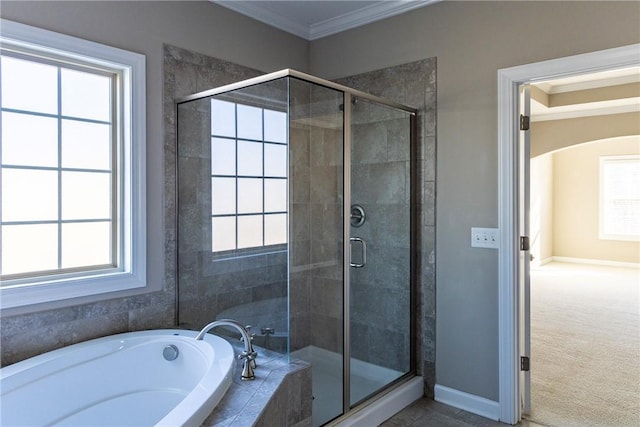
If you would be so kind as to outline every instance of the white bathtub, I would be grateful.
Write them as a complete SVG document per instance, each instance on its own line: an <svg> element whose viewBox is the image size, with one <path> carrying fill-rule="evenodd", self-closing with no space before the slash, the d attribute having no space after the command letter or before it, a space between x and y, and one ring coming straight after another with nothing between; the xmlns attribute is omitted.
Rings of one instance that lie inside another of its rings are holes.
<svg viewBox="0 0 640 427"><path fill-rule="evenodd" d="M0 425L4 427L57 425L64 426L199 426L221 399L231 383L234 354L231 345L220 337L209 334L201 341L194 340L197 332L181 330L155 330L120 334L88 341L46 353L0 369ZM163 351L167 345L175 345L179 351L178 357L170 362L164 358Z"/></svg>

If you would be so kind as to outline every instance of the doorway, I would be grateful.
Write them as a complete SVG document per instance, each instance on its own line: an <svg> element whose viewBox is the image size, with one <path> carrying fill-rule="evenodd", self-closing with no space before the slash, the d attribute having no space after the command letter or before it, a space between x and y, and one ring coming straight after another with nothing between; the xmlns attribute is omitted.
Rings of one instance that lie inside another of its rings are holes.
<svg viewBox="0 0 640 427"><path fill-rule="evenodd" d="M570 426L637 425L640 420L640 408L636 401L640 395L640 326L638 292L640 281L640 219L632 201L640 198L637 183L640 178L640 68L633 67L531 83L530 88L531 123L530 128L529 191L524 192L529 198L529 226L526 235L530 236L528 289L523 293L530 296L525 324L530 324L530 333L525 336L525 352L531 359L530 382L525 382L524 394L531 396L530 409L525 405L525 417L540 424Z"/></svg>
<svg viewBox="0 0 640 427"><path fill-rule="evenodd" d="M522 152L518 147L518 131L519 127L518 112L519 90L522 84L541 81L562 76L572 76L600 71L625 68L640 65L640 45L633 45L624 47L500 70L498 71L499 123L499 224L501 232L499 258L499 352L500 356L499 365L500 378L499 382L500 416L501 421L514 424L518 422L524 414L523 403L527 401L525 377L521 369L521 342L525 341L520 328L528 315L523 316L524 305L523 290L519 285L519 277L523 267L519 262L520 254L520 231L518 222L520 193L520 170L517 160Z"/></svg>
<svg viewBox="0 0 640 427"><path fill-rule="evenodd" d="M530 383L531 405L526 418L542 425L567 426L637 425L640 415L638 400L640 393L640 327L638 293L640 274L637 265L640 250L638 241L619 240L614 236L601 238L600 204L607 201L602 195L601 172L601 162L623 160L629 157L637 159L640 152L640 136L612 138L576 144L568 147L541 153L552 148L550 137L567 144L572 141L562 135L563 126L573 128L578 117L534 122L531 127L530 198L531 273L530 278L530 355L531 360ZM620 122L625 113L588 117L608 121L607 132L618 132L625 127ZM616 192L626 186L637 187L631 176L616 182ZM535 126L541 125L556 131L545 134ZM638 112L630 114L637 120ZM633 218L626 218L629 226Z"/></svg>

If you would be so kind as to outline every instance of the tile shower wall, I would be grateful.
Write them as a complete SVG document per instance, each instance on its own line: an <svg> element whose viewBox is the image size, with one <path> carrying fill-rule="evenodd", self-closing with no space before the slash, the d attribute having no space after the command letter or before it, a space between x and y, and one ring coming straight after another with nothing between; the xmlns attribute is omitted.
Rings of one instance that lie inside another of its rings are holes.
<svg viewBox="0 0 640 427"><path fill-rule="evenodd" d="M336 352L341 351L342 343L342 186L342 140L343 120L340 108L343 98L340 92L291 78L291 115L290 140L292 164L291 171L291 229L291 264L292 278L290 286L291 304L291 349L295 350L312 345Z"/></svg>
<svg viewBox="0 0 640 427"><path fill-rule="evenodd" d="M364 239L367 243L367 262L364 268L351 268L351 344L353 357L404 373L410 369L410 306L411 302L410 277L410 190L410 124L409 115L380 105L360 100L352 106L353 119L352 132L352 166L351 171L352 187L351 202L363 207L366 215L364 223L359 227L351 226L350 235ZM355 260L359 260L358 247L355 243L353 249Z"/></svg>
<svg viewBox="0 0 640 427"><path fill-rule="evenodd" d="M417 335L416 355L419 373L424 377L426 394L433 398L433 388L435 384L435 211L436 97L436 57L339 79L337 82L393 101L413 107L418 110L416 168L417 166L417 195L418 199L416 237L418 248L416 260L417 300ZM380 337L388 336L384 332L373 331L375 336ZM371 337L371 329L361 331ZM393 314L389 313L388 318L393 318ZM391 361L380 360L385 364ZM394 292L388 289L384 292Z"/></svg>
<svg viewBox="0 0 640 427"><path fill-rule="evenodd" d="M277 298L287 297L287 252L283 250L266 253L228 253L223 256L212 253L211 230L212 199L211 194L211 119L210 98L179 105L178 110L177 178L178 186L178 239L177 269L178 273L178 300L179 326L199 330L204 324L221 317L230 317L255 327L256 345L268 345L261 331L262 327L275 327L277 333L286 338L269 339L268 347L275 350L286 351L287 320L286 305L277 304ZM196 92L252 77L261 73L229 63L167 46L165 94L172 96L172 101ZM286 108L287 84L282 80L265 85L249 88L223 97L228 101L248 102L252 105L267 108ZM264 313L257 313L258 302L269 304L273 309L265 310L273 316L269 319L255 320L264 317ZM172 85L172 81L181 81L181 86Z"/></svg>
<svg viewBox="0 0 640 427"><path fill-rule="evenodd" d="M287 256L286 252L212 262L211 245L211 202L210 123L209 106L195 103L191 106L195 111L187 112L189 134L181 135L181 144L176 147L176 115L175 100L190 94L259 75L258 71L170 46L165 46L165 74L164 93L166 122L165 137L165 162L166 174L174 178L166 181L167 216L173 216L173 245L180 244L179 250L171 252L178 272L179 291L177 295L181 322L194 329L210 321L223 310L249 302L260 301L286 295L286 274ZM287 358L271 360L262 350L258 365L268 373L249 387L232 385L220 404L202 425L254 425L311 426L311 408L310 369L288 364L280 368L278 364L285 363ZM179 180L176 166L180 162Z"/></svg>
<svg viewBox="0 0 640 427"><path fill-rule="evenodd" d="M312 195L310 201L310 234L312 242L311 253L310 287L312 330L312 344L331 351L341 353L343 345L343 272L343 169L343 130L344 126L341 108L343 101L343 94L320 87L312 87L311 117L321 117L320 124L312 129L310 141L310 186Z"/></svg>

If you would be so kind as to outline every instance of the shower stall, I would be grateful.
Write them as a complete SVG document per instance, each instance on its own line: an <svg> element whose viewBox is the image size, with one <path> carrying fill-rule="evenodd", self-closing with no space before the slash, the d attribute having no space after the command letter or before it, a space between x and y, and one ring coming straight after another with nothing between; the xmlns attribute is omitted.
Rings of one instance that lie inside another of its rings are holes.
<svg viewBox="0 0 640 427"><path fill-rule="evenodd" d="M310 362L313 370L313 423L316 427L348 414L391 387L415 376L415 252L415 109L289 69L190 95L177 103L178 215L178 324L194 330L215 319L232 318L250 326L255 345Z"/></svg>

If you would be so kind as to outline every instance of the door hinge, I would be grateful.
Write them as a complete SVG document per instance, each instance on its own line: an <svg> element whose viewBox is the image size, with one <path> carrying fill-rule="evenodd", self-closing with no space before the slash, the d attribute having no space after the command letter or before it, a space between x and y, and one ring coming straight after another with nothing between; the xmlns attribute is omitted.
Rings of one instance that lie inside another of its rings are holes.
<svg viewBox="0 0 640 427"><path fill-rule="evenodd" d="M520 250L522 251L526 251L530 250L530 246L529 237L527 236L520 236Z"/></svg>
<svg viewBox="0 0 640 427"><path fill-rule="evenodd" d="M530 361L529 357L525 356L521 356L520 360L521 364L521 368L520 366L521 371L529 371L530 369Z"/></svg>
<svg viewBox="0 0 640 427"><path fill-rule="evenodd" d="M520 114L520 130L524 131L528 131L530 128L530 116Z"/></svg>

